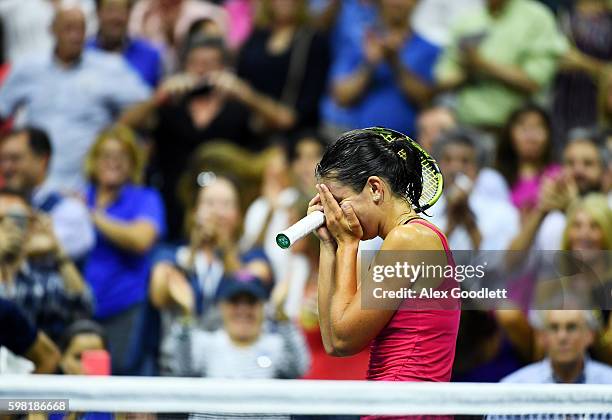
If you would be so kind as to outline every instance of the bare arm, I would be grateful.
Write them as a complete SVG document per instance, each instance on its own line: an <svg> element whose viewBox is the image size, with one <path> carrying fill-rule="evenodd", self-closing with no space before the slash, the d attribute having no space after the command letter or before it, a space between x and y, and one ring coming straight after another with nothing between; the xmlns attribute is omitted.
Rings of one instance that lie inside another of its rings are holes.
<svg viewBox="0 0 612 420"><path fill-rule="evenodd" d="M370 83L373 71L373 67L367 64L363 64L352 74L334 83L332 90L332 95L337 103L342 106L348 106L352 105L360 99L367 90Z"/></svg>
<svg viewBox="0 0 612 420"><path fill-rule="evenodd" d="M331 289L332 291L328 307L319 307L319 316L328 316L330 325L332 354L338 356L346 356L356 354L368 345L379 333L394 315L395 309L362 309L361 293L358 288L357 261L358 244L362 234L361 227L350 203L343 203L342 209L325 186L320 186L319 190L326 216L326 225L338 244L336 256L336 270ZM391 231L385 239L380 252L391 250L443 250L442 244L436 234L429 229L419 226L399 226ZM389 285L388 290L398 290L411 284L407 279L405 283L395 281ZM373 265L379 264L378 254Z"/></svg>
<svg viewBox="0 0 612 420"><path fill-rule="evenodd" d="M430 101L434 92L434 91L427 83L404 66L401 63L399 56L399 49L394 51L393 51L390 62L398 80L400 88L404 94L406 96L413 102L420 107L426 106Z"/></svg>
<svg viewBox="0 0 612 420"><path fill-rule="evenodd" d="M74 263L70 258L65 255L61 255L58 259L58 266L60 274L62 277L66 291L79 294L83 292L85 288L84 280L80 272Z"/></svg>
<svg viewBox="0 0 612 420"><path fill-rule="evenodd" d="M334 282L337 244L325 226L317 229L317 235L320 240L320 251L317 289L319 325L323 343L325 350L329 355L333 352L331 328L329 313L331 298L333 291L332 286ZM324 211L318 194L309 202L308 214L314 211Z"/></svg>
<svg viewBox="0 0 612 420"><path fill-rule="evenodd" d="M524 71L520 67L507 64L500 64L486 59L479 54L475 48L466 51L468 66L476 72L495 79L506 85L523 93L528 94L536 94L540 89L540 85L534 80Z"/></svg>
<svg viewBox="0 0 612 420"><path fill-rule="evenodd" d="M58 348L44 332L39 331L36 339L34 343L25 354L25 357L29 360L33 362L36 367L34 373L49 374L55 373L55 371L60 361L61 356Z"/></svg>
<svg viewBox="0 0 612 420"><path fill-rule="evenodd" d="M95 211L92 218L95 225L103 235L117 246L127 251L142 254L146 253L154 244L157 238L157 232L155 226L150 222L145 220L130 222L121 222L113 219L100 211Z"/></svg>
<svg viewBox="0 0 612 420"><path fill-rule="evenodd" d="M255 113L270 127L274 129L284 130L292 128L297 121L297 116L295 110L288 106L256 90L245 81L228 71L220 71L210 75L209 80L216 88L241 102Z"/></svg>

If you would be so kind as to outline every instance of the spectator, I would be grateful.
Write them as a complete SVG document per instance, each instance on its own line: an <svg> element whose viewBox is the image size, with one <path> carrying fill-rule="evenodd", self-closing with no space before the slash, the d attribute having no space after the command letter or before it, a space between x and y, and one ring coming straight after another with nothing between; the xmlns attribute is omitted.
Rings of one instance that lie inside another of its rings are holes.
<svg viewBox="0 0 612 420"><path fill-rule="evenodd" d="M274 122L278 117L279 105L268 97L261 94L230 72L227 66L227 52L221 39L217 38L195 38L186 53L184 65L184 74L174 76L162 83L153 99L135 107L125 115L124 122L135 127L147 126L147 120L153 117L156 121L151 128L154 140L153 170L161 184L160 190L167 206L171 240L179 239L181 226L177 226L174 221L181 219L183 210L176 199L177 183L190 157L198 146L208 141L216 139L226 139L252 150L259 150L264 146L251 131L249 121L251 115L255 114Z"/></svg>
<svg viewBox="0 0 612 420"><path fill-rule="evenodd" d="M555 305L577 305L581 308L591 308L602 310L604 325L609 325L612 300L612 273L607 252L612 248L612 212L605 196L601 194L593 193L573 202L567 212L567 223L563 233L562 250L570 252L561 253L561 263L555 265L562 276L538 283L536 293L537 305L532 303L532 307L546 307L551 308ZM612 361L612 349L604 339L605 335L600 335L593 348L593 355L602 361ZM564 302L556 302L560 297Z"/></svg>
<svg viewBox="0 0 612 420"><path fill-rule="evenodd" d="M9 188L26 191L31 198L33 207L37 210L49 215L52 221L54 233L69 257L76 261L83 259L93 246L95 238L92 224L87 209L81 201L73 197L63 194L49 186L46 181L49 164L52 154L51 143L46 133L38 128L28 127L21 130L15 131L0 139L0 173Z"/></svg>
<svg viewBox="0 0 612 420"><path fill-rule="evenodd" d="M162 312L162 339L166 336L179 317L184 314L197 316L201 327L208 330L214 330L220 326L220 316L214 302L225 277L240 269L248 271L260 279L269 291L272 286L272 275L268 260L260 248L254 248L241 253L238 247L238 236L241 223L239 198L236 187L228 178L208 172L199 177L201 188L197 195L197 201L186 217L191 222L189 231L191 235L189 245L171 249L165 255L161 255L152 272L149 294L152 304ZM167 362L161 359L162 373L167 371Z"/></svg>
<svg viewBox="0 0 612 420"><path fill-rule="evenodd" d="M487 0L485 6L461 19L453 32L451 44L444 52L436 67L436 78L441 89L457 89L457 111L459 119L462 123L498 130L507 120L509 115L525 100L541 91L552 79L556 71L558 59L568 50L567 41L558 30L552 13L543 6L532 0Z"/></svg>
<svg viewBox="0 0 612 420"><path fill-rule="evenodd" d="M90 182L86 195L86 203L91 212L96 232L96 244L90 255L84 270L86 278L93 290L97 302L95 317L106 330L111 351L114 374L141 374L146 373L147 351L143 324L147 321L146 290L152 262L152 251L157 241L165 233L165 216L161 198L155 190L137 185L142 177L143 160L133 132L124 126L114 126L101 133L89 153L86 164L88 178Z"/></svg>
<svg viewBox="0 0 612 420"><path fill-rule="evenodd" d="M9 118L21 104L25 107L27 123L45 130L50 136L55 153L51 162L48 182L51 187L63 190L79 190L83 188L82 166L84 158L98 131L110 123L125 106L146 99L149 90L121 58L90 50L83 51L85 31L85 20L83 12L76 7L58 9L52 28L56 39L56 47L52 56L44 56L15 66L6 82L0 90L0 117Z"/></svg>
<svg viewBox="0 0 612 420"><path fill-rule="evenodd" d="M342 53L350 43L356 51L360 49L366 29L375 24L377 17L377 6L375 1L369 0L331 0L324 11L316 16L316 21L321 23L321 26L329 29L331 63L329 71L330 75L337 74L338 66L343 65ZM324 131L329 138L336 138L343 132L354 126L354 114L350 109L339 106L335 100L328 86L322 99L320 112Z"/></svg>
<svg viewBox="0 0 612 420"><path fill-rule="evenodd" d="M128 37L127 27L132 1L128 0L97 0L97 11L99 23L99 30L97 35L89 39L87 43L88 48L121 54L131 66L149 86L156 87L163 73L163 65L160 52L145 40Z"/></svg>
<svg viewBox="0 0 612 420"><path fill-rule="evenodd" d="M309 354L303 337L294 324L279 314L278 332L263 332L264 305L267 295L266 287L257 279L248 275L237 273L235 277L224 282L219 292L219 304L223 321L223 328L213 332L196 329L188 324L177 324L162 349L171 364L171 372L178 376L204 376L214 378L254 379L259 378L299 378L307 371L309 363Z"/></svg>
<svg viewBox="0 0 612 420"><path fill-rule="evenodd" d="M241 249L247 250L253 247L262 247L270 259L275 278L280 279L285 277L288 259L288 253L276 245L276 234L289 226L289 212L292 205L294 205L299 195L299 191L291 185L291 175L285 151L280 148L274 148L269 153L262 180L261 194L249 207L245 215L243 236L241 240ZM311 172L314 176L314 166Z"/></svg>
<svg viewBox="0 0 612 420"><path fill-rule="evenodd" d="M352 128L379 125L404 132L413 137L416 133L415 120L418 109L426 105L430 98L433 66L438 56L439 49L416 33L410 25L410 16L418 1L414 0L391 1L382 0L379 9L379 22L366 31L362 38L362 45L347 44L342 50L332 70L331 79L333 96L336 102L341 106L350 108Z"/></svg>
<svg viewBox="0 0 612 420"><path fill-rule="evenodd" d="M283 106L279 108L279 119L272 125L264 125L261 130L268 129L285 131L309 127L316 127L318 123L319 103L325 87L329 62L328 39L307 25L307 0L286 1L282 0L262 0L259 14L257 18L257 27L244 44L238 57L237 68L237 75L247 81L256 89L280 102Z"/></svg>
<svg viewBox="0 0 612 420"><path fill-rule="evenodd" d="M560 165L553 162L553 153L552 130L550 119L546 111L542 108L532 103L515 110L509 119L497 149L496 166L507 182L511 189L511 198L514 205L523 215L534 209L537 204L540 187L544 178L553 177L560 172Z"/></svg>
<svg viewBox="0 0 612 420"><path fill-rule="evenodd" d="M432 222L445 231L452 249L463 250L503 250L518 231L519 227L519 214L506 200L493 199L488 190L502 191L504 182L497 172L489 168L483 168L485 158L483 150L474 136L464 131L450 131L434 147L434 155L437 159L444 177L448 185L439 201L432 210L433 216Z"/></svg>
<svg viewBox="0 0 612 420"><path fill-rule="evenodd" d="M452 379L453 382L497 382L507 375L517 370L533 359L533 331L529 324L526 316L519 310L495 310L489 311L469 309L462 311Z"/></svg>
<svg viewBox="0 0 612 420"><path fill-rule="evenodd" d="M196 21L202 19L213 19L222 30L223 34L227 33L227 17L225 12L222 8L207 0L141 0L135 4L130 17L129 26L129 31L132 36L143 38L148 40L164 51L164 57L166 73L169 74L175 71L179 62L178 53L192 24Z"/></svg>
<svg viewBox="0 0 612 420"><path fill-rule="evenodd" d="M523 368L502 379L506 383L567 383L608 384L612 383L612 367L600 363L590 359L587 354L587 349L593 342L595 334L599 327L597 320L591 311L581 310L549 310L547 311L539 311L541 325L539 326L546 349L546 358Z"/></svg>
<svg viewBox="0 0 612 420"><path fill-rule="evenodd" d="M434 148L435 143L442 134L456 127L457 123L455 114L450 108L443 106L433 106L424 110L417 116L417 135L416 139L423 148L431 154Z"/></svg>
<svg viewBox="0 0 612 420"><path fill-rule="evenodd" d="M612 63L612 10L606 0L577 0L571 11L561 12L559 20L562 28L577 50L591 59L597 60L603 63ZM554 85L553 120L556 135L562 135L576 127L590 127L597 124L597 83L598 74L594 76L583 70L565 69L557 75Z"/></svg>
<svg viewBox="0 0 612 420"><path fill-rule="evenodd" d="M88 35L94 34L96 26L95 0L60 0L56 1L44 0L32 0L28 1L16 0L1 0L0 5L0 16L5 22L6 58L11 62L18 62L36 55L50 53L54 45L53 35L50 30L57 9L70 5L70 3L79 5L83 9L87 22Z"/></svg>
<svg viewBox="0 0 612 420"><path fill-rule="evenodd" d="M79 320L68 327L59 342L60 349L62 353L60 364L61 373L71 375L82 375L87 374L86 368L83 363L83 352L92 351L108 350L108 345L105 333L102 327L94 321L88 320Z"/></svg>
<svg viewBox="0 0 612 420"><path fill-rule="evenodd" d="M306 131L298 135L296 140L289 149L289 159L291 167L291 172L293 176L293 182L302 195L310 197L314 196L316 192L315 186L316 182L314 171L317 163L320 161L327 146L326 140L318 133Z"/></svg>
<svg viewBox="0 0 612 420"><path fill-rule="evenodd" d="M59 338L66 326L75 320L92 316L92 299L88 288L73 263L62 251L55 238L49 221L42 216L34 214L23 194L8 189L0 190L0 296L15 302L24 312L30 322L36 325L53 339ZM32 254L38 254L43 246L47 264L32 264Z"/></svg>
<svg viewBox="0 0 612 420"><path fill-rule="evenodd" d="M598 143L593 133L585 130L574 130L569 137L569 142L565 147L563 153L563 176L553 179L543 179L538 203L535 209L528 216L522 224L520 233L510 242L509 251L526 251L533 247L537 250L558 250L561 246L561 235L566 224L566 219L564 213L571 201L578 196L583 196L590 192L603 192L604 171L607 166L607 158Z"/></svg>
<svg viewBox="0 0 612 420"><path fill-rule="evenodd" d="M0 346L5 346L12 352L17 355L22 356L34 363L35 367L34 373L45 373L49 374L54 372L60 358L60 353L55 345L44 332L40 331L29 321L27 317L15 303L0 297L0 323L3 327L0 330Z"/></svg>

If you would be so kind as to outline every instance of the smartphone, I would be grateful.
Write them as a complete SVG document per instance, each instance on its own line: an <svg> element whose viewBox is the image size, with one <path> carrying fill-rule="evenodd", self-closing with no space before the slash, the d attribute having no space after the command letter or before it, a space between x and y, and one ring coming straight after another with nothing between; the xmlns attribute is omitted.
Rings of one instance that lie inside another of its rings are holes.
<svg viewBox="0 0 612 420"><path fill-rule="evenodd" d="M111 374L111 358L109 352L105 350L87 350L82 352L81 357L81 363L84 375L107 376Z"/></svg>

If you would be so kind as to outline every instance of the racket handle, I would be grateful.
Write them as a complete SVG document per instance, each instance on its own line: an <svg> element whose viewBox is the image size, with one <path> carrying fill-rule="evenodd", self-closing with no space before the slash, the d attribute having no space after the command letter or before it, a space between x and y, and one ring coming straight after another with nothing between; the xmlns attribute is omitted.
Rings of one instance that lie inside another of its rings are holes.
<svg viewBox="0 0 612 420"><path fill-rule="evenodd" d="M323 212L319 211L314 211L300 220L290 227L276 235L276 244L281 248L286 249L293 245L296 242L323 225L325 222L325 217Z"/></svg>

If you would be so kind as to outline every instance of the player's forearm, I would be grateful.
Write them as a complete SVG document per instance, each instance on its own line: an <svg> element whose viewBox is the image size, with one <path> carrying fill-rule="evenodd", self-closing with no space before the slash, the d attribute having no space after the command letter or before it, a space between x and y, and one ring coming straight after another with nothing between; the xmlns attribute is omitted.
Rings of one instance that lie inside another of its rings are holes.
<svg viewBox="0 0 612 420"><path fill-rule="evenodd" d="M353 244L340 244L337 251L336 267L333 287L333 291L330 304L330 322L332 338L332 345L337 352L342 353L351 346L350 342L353 337L349 327L353 325L345 316L347 309L353 300L357 292L357 268L358 242Z"/></svg>
<svg viewBox="0 0 612 420"><path fill-rule="evenodd" d="M327 353L331 353L333 350L331 336L330 314L331 300L332 295L335 270L336 251L332 246L321 243L319 263L318 280L318 294L317 292L319 325L324 347Z"/></svg>

